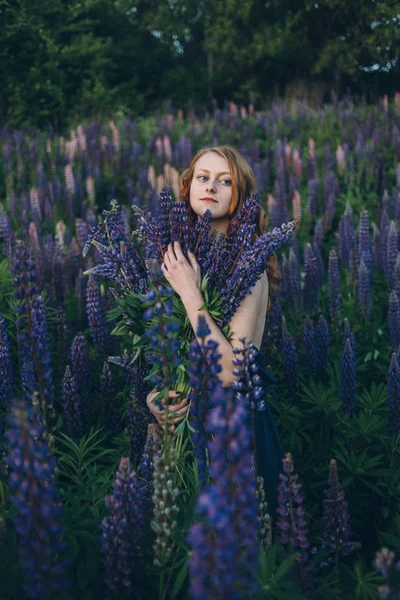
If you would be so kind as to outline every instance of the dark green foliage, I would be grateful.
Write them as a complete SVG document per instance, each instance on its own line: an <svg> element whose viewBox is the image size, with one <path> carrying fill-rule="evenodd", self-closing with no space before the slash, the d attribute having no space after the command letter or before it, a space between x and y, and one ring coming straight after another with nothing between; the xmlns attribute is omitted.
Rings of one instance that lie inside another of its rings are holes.
<svg viewBox="0 0 400 600"><path fill-rule="evenodd" d="M280 3L257 0L216 0L160 2L149 0L86 0L82 1L43 0L39 3L28 0L9 2L2 0L0 4L0 120L16 128L27 125L64 130L89 114L111 115L121 110L132 115L147 114L169 99L175 107L206 106L215 97L221 104L227 98L241 103L256 102L261 105L279 92L296 90L311 100L320 101L333 86L339 94L349 87L357 93L395 91L399 71L399 20L397 2L390 0L382 2L358 0L350 4L343 0L328 3L305 0Z"/></svg>

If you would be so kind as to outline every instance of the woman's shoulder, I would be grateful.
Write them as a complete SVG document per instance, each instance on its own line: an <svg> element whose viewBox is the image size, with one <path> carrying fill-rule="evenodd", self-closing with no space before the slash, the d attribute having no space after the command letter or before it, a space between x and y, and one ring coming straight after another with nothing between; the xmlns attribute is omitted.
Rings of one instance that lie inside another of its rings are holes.
<svg viewBox="0 0 400 600"><path fill-rule="evenodd" d="M268 276L267 271L264 271L261 278L262 284L263 294L269 295L269 280Z"/></svg>

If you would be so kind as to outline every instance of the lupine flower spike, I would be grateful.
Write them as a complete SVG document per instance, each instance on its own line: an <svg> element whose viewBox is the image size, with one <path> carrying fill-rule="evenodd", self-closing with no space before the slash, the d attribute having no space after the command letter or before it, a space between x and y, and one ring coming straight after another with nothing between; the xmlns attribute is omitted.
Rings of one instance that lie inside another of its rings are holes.
<svg viewBox="0 0 400 600"><path fill-rule="evenodd" d="M189 562L190 574L190 593L195 600L228 597L241 597L242 589L253 592L257 591L257 583L254 579L253 572L256 567L258 554L257 536L260 526L257 516L256 484L252 451L252 439L249 401L239 390L235 398L217 384L210 398L211 404L207 420L206 430L209 435L208 448L210 460L210 482L201 493L198 500L197 511L202 520L191 527L188 538L192 548L192 555Z"/></svg>
<svg viewBox="0 0 400 600"><path fill-rule="evenodd" d="M305 518L305 510L303 506L304 499L301 493L302 484L298 483L298 474L294 472L294 466L291 453L287 453L282 460L283 466L283 473L280 474L281 481L278 487L278 501L279 505L277 509L280 519L275 523L281 532L280 537L280 542L284 545L288 557L295 552L300 552L296 559L299 566L299 571L303 580L308 586L312 583L311 570L307 564L309 559L309 550L310 544L308 538L308 527Z"/></svg>
<svg viewBox="0 0 400 600"><path fill-rule="evenodd" d="M350 339L347 337L343 350L340 365L340 391L344 410L347 415L351 416L355 413L357 393L356 392L356 365L354 349L352 347Z"/></svg>
<svg viewBox="0 0 400 600"><path fill-rule="evenodd" d="M328 486L325 492L323 515L323 547L329 551L334 553L336 557L347 552L349 548L349 517L347 501L345 499L343 490L340 488L340 484L337 472L337 467L336 460L332 459L330 463Z"/></svg>
<svg viewBox="0 0 400 600"><path fill-rule="evenodd" d="M148 510L148 503L142 492L143 484L131 467L129 458L123 456L121 460L111 496L106 497L106 505L111 514L104 518L101 525L102 533L101 543L105 572L104 576L106 585L112 598L119 599L131 597L133 586L134 570L137 563L137 558L140 554L140 540L143 533L143 521L149 519L144 507Z"/></svg>
<svg viewBox="0 0 400 600"><path fill-rule="evenodd" d="M174 438L171 437L166 440L164 435L164 442L162 452L154 454L153 489L153 495L154 515L151 522L151 526L156 535L154 546L154 564L160 567L166 564L172 552L175 545L173 538L173 534L177 524L176 517L179 510L176 501L179 491L174 481L176 458L176 452L174 446Z"/></svg>
<svg viewBox="0 0 400 600"><path fill-rule="evenodd" d="M285 317L282 317L282 342L284 357L284 363L287 380L289 384L292 388L297 389L299 381L297 349L293 337L289 332L287 328Z"/></svg>
<svg viewBox="0 0 400 600"><path fill-rule="evenodd" d="M7 438L10 452L7 461L11 472L9 482L11 493L10 498L16 509L14 521L19 540L19 552L25 572L25 588L29 598L40 600L52 600L65 597L71 582L67 572L69 564L65 557L66 544L63 538L63 532L61 503L55 481L55 459L49 450L46 433L37 405L29 406L24 402L14 400L10 415L10 426L7 432Z"/></svg>

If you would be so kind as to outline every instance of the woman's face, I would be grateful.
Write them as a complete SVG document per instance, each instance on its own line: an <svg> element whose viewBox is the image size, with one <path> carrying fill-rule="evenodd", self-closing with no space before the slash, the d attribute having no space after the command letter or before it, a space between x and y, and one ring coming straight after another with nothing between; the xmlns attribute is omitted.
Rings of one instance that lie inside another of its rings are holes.
<svg viewBox="0 0 400 600"><path fill-rule="evenodd" d="M208 208L211 213L211 227L221 233L226 233L230 221L228 213L232 197L232 178L228 161L222 157L213 152L207 152L196 161L192 180L190 188L190 204L194 212L199 216L203 215Z"/></svg>

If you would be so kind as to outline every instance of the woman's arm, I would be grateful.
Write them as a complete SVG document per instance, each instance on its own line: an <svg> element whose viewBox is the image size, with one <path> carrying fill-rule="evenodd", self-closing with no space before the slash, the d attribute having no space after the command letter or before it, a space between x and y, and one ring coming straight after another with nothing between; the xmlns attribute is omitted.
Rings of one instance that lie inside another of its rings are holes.
<svg viewBox="0 0 400 600"><path fill-rule="evenodd" d="M265 272L262 277L257 282L255 286L251 288L251 294L247 294L237 309L229 324L232 335L230 342L227 340L222 332L207 309L199 310L204 303L204 299L200 290L192 290L187 293L183 293L181 297L193 329L196 334L199 314L203 315L211 332L206 338L205 342L212 339L216 341L219 345L219 351L222 356L221 361L222 371L219 376L224 387L230 387L233 382L238 380L237 376L233 375L234 366L232 362L235 356L232 349L244 347L239 338L246 337L248 341L254 341L257 331L257 321L260 313L263 307L263 303L267 303L268 299L268 279Z"/></svg>

